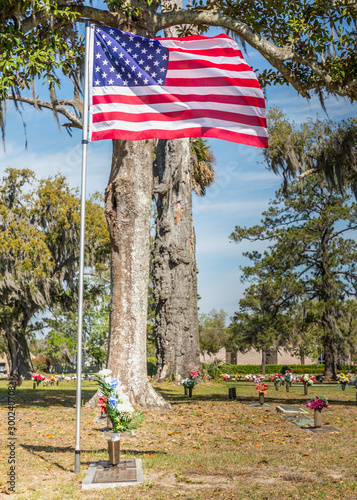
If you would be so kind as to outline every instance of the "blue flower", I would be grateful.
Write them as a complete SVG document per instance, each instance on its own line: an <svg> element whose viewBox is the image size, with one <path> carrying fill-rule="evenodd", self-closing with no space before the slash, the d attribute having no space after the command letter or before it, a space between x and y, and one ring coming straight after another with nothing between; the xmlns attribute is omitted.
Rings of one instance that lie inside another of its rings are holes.
<svg viewBox="0 0 357 500"><path fill-rule="evenodd" d="M113 379L110 385L110 389L112 390L116 388L118 386L118 382L119 383L117 378Z"/></svg>
<svg viewBox="0 0 357 500"><path fill-rule="evenodd" d="M115 396L110 396L109 401L109 406L110 404L111 408L115 408L116 404L117 404L118 400Z"/></svg>

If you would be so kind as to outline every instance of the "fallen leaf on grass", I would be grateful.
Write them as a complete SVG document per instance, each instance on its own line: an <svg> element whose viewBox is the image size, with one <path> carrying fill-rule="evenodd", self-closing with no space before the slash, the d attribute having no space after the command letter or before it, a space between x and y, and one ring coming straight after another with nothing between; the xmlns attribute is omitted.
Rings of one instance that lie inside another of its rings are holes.
<svg viewBox="0 0 357 500"><path fill-rule="evenodd" d="M306 457L310 457L310 454L304 454L301 456Z"/></svg>

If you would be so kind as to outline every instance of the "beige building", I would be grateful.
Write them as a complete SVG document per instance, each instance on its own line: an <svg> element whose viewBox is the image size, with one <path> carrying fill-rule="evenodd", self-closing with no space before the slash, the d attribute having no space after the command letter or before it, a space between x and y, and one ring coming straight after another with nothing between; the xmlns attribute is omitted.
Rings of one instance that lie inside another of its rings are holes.
<svg viewBox="0 0 357 500"><path fill-rule="evenodd" d="M257 351L253 348L244 354L238 351L236 354L229 352L224 348L221 348L216 355L201 354L200 359L201 362L210 363L216 360L232 364L243 365L259 365L262 361L262 355L261 351ZM314 364L318 362L318 360L307 357L302 362L301 358L294 356L287 350L282 348L271 354L267 354L266 364L279 364L283 365L298 364Z"/></svg>

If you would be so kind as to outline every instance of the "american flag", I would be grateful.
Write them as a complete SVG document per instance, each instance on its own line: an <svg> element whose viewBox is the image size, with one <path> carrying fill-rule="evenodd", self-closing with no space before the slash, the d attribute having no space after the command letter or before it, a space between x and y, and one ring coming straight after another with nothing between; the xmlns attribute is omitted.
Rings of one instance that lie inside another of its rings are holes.
<svg viewBox="0 0 357 500"><path fill-rule="evenodd" d="M264 96L254 72L245 61L237 44L233 39L223 34L215 37L193 36L178 38L146 39L140 36L107 27L92 26L90 50L90 104L89 141L108 139L135 140L155 138L170 139L188 137L210 137L260 147L267 147L268 142Z"/></svg>

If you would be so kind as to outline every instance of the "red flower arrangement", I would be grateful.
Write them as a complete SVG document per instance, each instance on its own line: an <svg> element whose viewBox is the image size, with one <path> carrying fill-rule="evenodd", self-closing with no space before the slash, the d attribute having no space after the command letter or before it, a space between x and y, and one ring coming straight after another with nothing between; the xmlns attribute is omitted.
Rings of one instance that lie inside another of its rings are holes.
<svg viewBox="0 0 357 500"><path fill-rule="evenodd" d="M265 383L260 383L258 384L257 384L256 388L259 393L263 393L263 394L267 393L268 389L269 389L269 385Z"/></svg>

